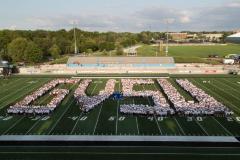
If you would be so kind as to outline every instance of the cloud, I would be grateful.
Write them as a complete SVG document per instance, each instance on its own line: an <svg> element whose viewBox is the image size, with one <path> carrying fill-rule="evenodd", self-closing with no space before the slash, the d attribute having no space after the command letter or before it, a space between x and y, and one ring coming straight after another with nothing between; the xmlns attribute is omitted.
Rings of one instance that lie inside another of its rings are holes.
<svg viewBox="0 0 240 160"><path fill-rule="evenodd" d="M233 2L231 3L230 3L226 6L236 8L240 8L240 2Z"/></svg>
<svg viewBox="0 0 240 160"><path fill-rule="evenodd" d="M73 27L73 22L77 23L77 26L83 29L91 31L125 31L138 32L151 29L154 31L165 31L168 26L171 31L192 30L198 31L207 30L230 30L240 28L240 22L238 19L240 16L240 2L234 1L233 2L211 7L204 7L189 8L180 9L175 7L159 6L147 7L143 9L130 13L122 14L111 13L107 14L92 12L80 12L76 14L69 15L69 14L57 16L43 17L31 17L26 19L25 24L30 24L31 28L38 29L36 28L47 29L59 29L64 28L69 29Z"/></svg>
<svg viewBox="0 0 240 160"><path fill-rule="evenodd" d="M200 10L196 16L192 24L192 26L196 26L198 23L199 25L198 29L207 30L230 30L235 29L240 27L240 22L238 19L240 16L240 11L239 13L240 6L239 8L236 4L234 8L233 5L234 4L229 4L225 6L220 6L208 9L200 9Z"/></svg>
<svg viewBox="0 0 240 160"><path fill-rule="evenodd" d="M12 25L8 28L11 30L16 30L17 26L16 25Z"/></svg>

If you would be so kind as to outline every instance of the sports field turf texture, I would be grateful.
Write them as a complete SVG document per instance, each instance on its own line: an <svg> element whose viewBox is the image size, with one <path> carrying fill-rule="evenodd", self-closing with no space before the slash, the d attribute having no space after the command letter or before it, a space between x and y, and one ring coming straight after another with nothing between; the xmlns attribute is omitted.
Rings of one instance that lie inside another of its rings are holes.
<svg viewBox="0 0 240 160"><path fill-rule="evenodd" d="M174 57L175 61L178 63L212 63L214 64L219 63L217 60L211 61L207 59L209 55L217 55L222 58L230 54L240 54L240 45L232 45L228 44L230 45L225 45L205 46L170 46L168 55ZM157 47L150 46L148 45L144 45L138 49L138 55L141 56L156 56ZM157 56L165 56L165 53L161 53L161 54Z"/></svg>
<svg viewBox="0 0 240 160"><path fill-rule="evenodd" d="M127 98L123 100L115 101L111 99L108 100L90 112L86 114L80 111L79 107L77 106L73 97L73 93L79 84L71 85L60 85L59 88L67 88L71 90L69 95L64 100L60 106L56 110L53 114L46 116L12 116L6 114L6 110L9 105L21 99L25 96L38 88L53 78L19 77L17 78L11 78L7 80L0 79L0 134L3 135L161 135L165 136L165 135L218 136L240 136L240 83L240 78L227 77L223 78L192 78L188 77L189 80L223 103L234 111L235 115L231 117L182 117L178 116L166 117L149 116L151 117L141 116L130 116L119 114L119 105L128 103L147 104L151 104L153 100L146 98L147 99L133 98ZM96 95L100 90L104 89L107 79L94 79L87 90L87 95ZM160 90L159 86L156 81L154 85L141 85L134 86L134 90ZM193 98L177 85L174 78L170 78L169 80L189 101ZM47 95L45 95L36 102L38 104L45 104L52 98ZM116 79L118 82L115 87L115 91L121 91L121 86L120 79ZM203 81L210 81L210 83L203 83Z"/></svg>

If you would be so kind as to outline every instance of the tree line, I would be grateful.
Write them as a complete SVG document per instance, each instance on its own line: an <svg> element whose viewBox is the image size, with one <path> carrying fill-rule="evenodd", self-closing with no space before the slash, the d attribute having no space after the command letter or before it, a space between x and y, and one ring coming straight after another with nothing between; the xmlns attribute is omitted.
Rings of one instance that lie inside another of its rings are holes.
<svg viewBox="0 0 240 160"><path fill-rule="evenodd" d="M74 53L74 31L72 30L66 31L68 30L48 31L42 30L30 31L18 30L14 31L10 30L2 30L0 33L0 53L1 59L10 61L11 62L18 62L37 63L46 61L50 58L56 59L63 55L72 54ZM121 55L120 49L140 43L150 44L151 39L155 39L164 38L165 34L158 32L149 32L133 33L123 32L125 33L107 32L103 33L99 32L89 32L78 29L76 29L77 46L78 46L79 53L89 53L99 51L103 51L105 52L117 49Z"/></svg>

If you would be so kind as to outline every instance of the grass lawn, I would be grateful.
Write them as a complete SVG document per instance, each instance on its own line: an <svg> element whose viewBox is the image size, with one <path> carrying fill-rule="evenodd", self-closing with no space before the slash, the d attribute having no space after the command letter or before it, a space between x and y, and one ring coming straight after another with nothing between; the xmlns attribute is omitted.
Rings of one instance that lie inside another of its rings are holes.
<svg viewBox="0 0 240 160"><path fill-rule="evenodd" d="M53 78L25 77L17 77L6 80L0 80L0 124L0 134L11 135L84 135L190 135L198 136L203 135L229 135L240 136L240 100L239 96L240 92L239 77L203 77L185 77L197 86L201 88L234 111L235 115L231 117L184 117L176 115L171 117L145 116L130 116L119 113L119 104L144 104L153 105L152 98L147 98L131 97L116 101L111 99L107 100L88 113L81 112L72 95L78 84L72 85L67 84L58 86L61 88L66 88L70 90L70 94L66 97L60 106L51 115L33 116L7 115L6 110L9 105L21 99L26 95L35 90ZM90 96L97 95L100 90L104 89L107 79L93 79L93 81L87 89L86 93ZM135 85L134 90L162 90L154 78L153 79L155 83L150 85ZM187 100L191 100L193 98L174 82L177 77L168 79ZM46 95L37 100L35 103L41 104L45 104L52 98ZM117 81L115 88L116 91L121 91L121 87L120 79L116 79ZM210 81L211 83L204 84L203 81Z"/></svg>
<svg viewBox="0 0 240 160"><path fill-rule="evenodd" d="M187 78L195 85L202 89L233 110L235 115L228 117L216 117L210 116L204 117L200 116L196 117L186 117L177 115L165 117L153 116L132 116L119 113L119 104L145 104L152 105L153 102L151 98L147 98L131 97L116 101L111 99L107 100L88 113L81 112L72 95L79 84L70 85L68 84L57 86L60 88L68 88L70 92L58 108L50 115L35 116L19 115L9 115L5 113L10 104L14 103L35 90L55 77L47 77L43 78L37 77L15 77L8 79L0 79L0 135L150 135L173 136L240 136L240 83L240 77L224 76L209 77L205 76L186 76L182 75L169 78L170 83L189 101L193 98L176 83L176 78ZM23 146L5 146L3 143L0 147L0 154L1 158L12 159L31 159L35 158L40 159L48 158L63 159L76 158L97 159L101 158L108 159L126 159L156 159L156 157L167 159L176 159L176 157L182 159L227 159L231 157L231 159L239 159L239 148L235 147L220 147L180 146L116 146L112 147L106 146L33 146L29 145ZM97 95L105 86L108 79L96 79L88 86L86 93L90 96ZM139 91L142 90L161 90L160 86L153 77L155 83L150 85L135 85L134 89ZM34 103L44 104L52 98L46 94ZM121 91L122 87L120 79L115 78L117 81L115 88L116 91ZM208 81L211 83L203 83L203 81Z"/></svg>
<svg viewBox="0 0 240 160"><path fill-rule="evenodd" d="M176 62L179 63L211 63L215 64L220 62L217 62L219 61L213 60L212 61L208 59L208 55L210 55L215 54L220 56L218 57L223 57L229 54L240 54L240 45L217 45L215 46L173 46L169 47L169 56L173 56L174 57ZM144 45L138 49L138 55L141 56L155 56L156 54L157 47L150 46L148 45ZM164 53L158 56L163 56L166 54Z"/></svg>

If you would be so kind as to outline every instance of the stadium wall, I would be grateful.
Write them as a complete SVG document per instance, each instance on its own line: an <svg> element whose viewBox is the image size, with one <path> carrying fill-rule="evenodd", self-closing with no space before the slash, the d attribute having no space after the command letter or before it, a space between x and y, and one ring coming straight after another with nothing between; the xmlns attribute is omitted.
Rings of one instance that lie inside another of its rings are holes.
<svg viewBox="0 0 240 160"><path fill-rule="evenodd" d="M27 75L35 75L42 74L46 75L51 74L60 75L64 74L68 75L87 74L115 74L113 73L120 74L124 74L129 73L127 74L136 73L145 74L152 73L156 73L183 74L228 74L231 69L225 66L221 65L217 65L197 64L175 64L175 67L168 68L162 67L66 67L68 66L63 64L61 65L43 65L36 67L22 67L19 69L20 73L18 74Z"/></svg>

